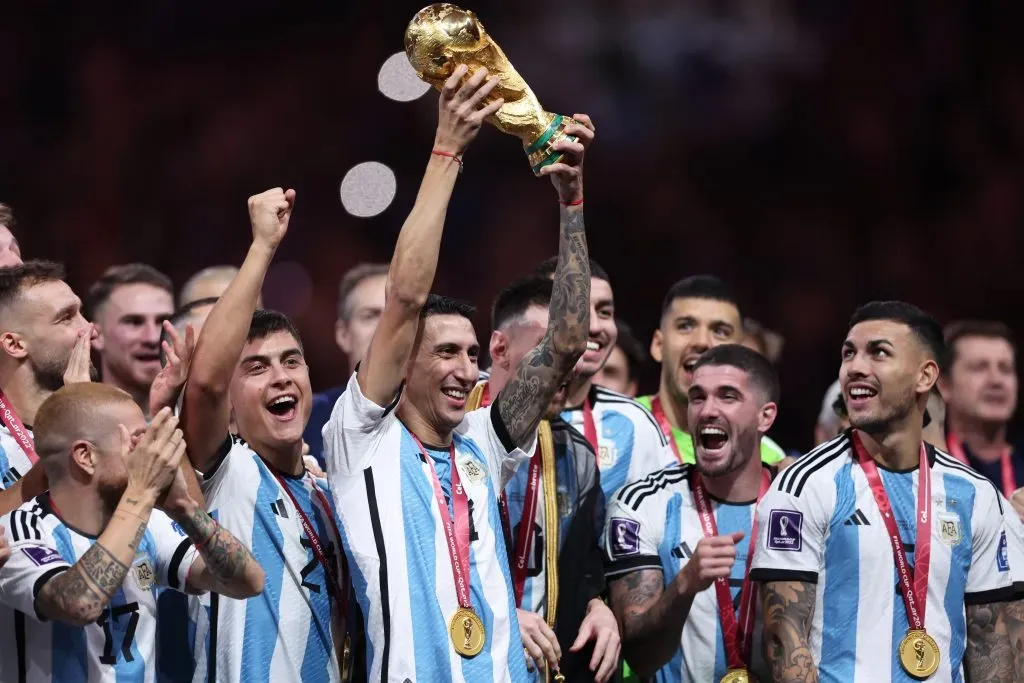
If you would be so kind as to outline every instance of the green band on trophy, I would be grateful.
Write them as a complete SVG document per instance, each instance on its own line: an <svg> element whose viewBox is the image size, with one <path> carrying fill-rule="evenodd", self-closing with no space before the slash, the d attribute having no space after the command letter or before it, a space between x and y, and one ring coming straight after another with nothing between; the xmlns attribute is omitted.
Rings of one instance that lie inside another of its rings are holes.
<svg viewBox="0 0 1024 683"><path fill-rule="evenodd" d="M540 150L543 146L555 133L563 122L563 115L557 114L542 135L526 149L526 154L529 155Z"/></svg>

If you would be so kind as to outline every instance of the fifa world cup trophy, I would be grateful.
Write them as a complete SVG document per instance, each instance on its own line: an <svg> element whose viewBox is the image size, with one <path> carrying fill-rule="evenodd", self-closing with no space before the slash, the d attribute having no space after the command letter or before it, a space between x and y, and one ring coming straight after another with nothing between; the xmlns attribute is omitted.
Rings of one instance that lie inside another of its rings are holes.
<svg viewBox="0 0 1024 683"><path fill-rule="evenodd" d="M404 40L405 50L411 64L419 77L439 90L459 65L464 63L468 68L467 79L480 68L486 68L490 76L500 76L500 84L489 94L488 102L500 97L505 100L500 109L486 120L501 131L521 139L533 172L537 175L542 167L560 161L561 153L550 150L556 140L564 138L575 140L575 136L564 134L564 127L574 121L569 117L545 111L532 91L497 44L488 34L473 12L444 3L431 5L418 12L407 28Z"/></svg>

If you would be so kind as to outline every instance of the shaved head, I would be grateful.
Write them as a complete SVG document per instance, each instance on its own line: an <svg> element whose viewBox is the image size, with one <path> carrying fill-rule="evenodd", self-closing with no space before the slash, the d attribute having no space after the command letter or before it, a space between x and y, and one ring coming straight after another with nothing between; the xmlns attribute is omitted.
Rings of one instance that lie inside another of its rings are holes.
<svg viewBox="0 0 1024 683"><path fill-rule="evenodd" d="M202 299L216 299L220 297L230 284L239 271L238 267L227 265L208 267L198 272L189 278L180 291L178 304L179 308L183 308L195 301Z"/></svg>

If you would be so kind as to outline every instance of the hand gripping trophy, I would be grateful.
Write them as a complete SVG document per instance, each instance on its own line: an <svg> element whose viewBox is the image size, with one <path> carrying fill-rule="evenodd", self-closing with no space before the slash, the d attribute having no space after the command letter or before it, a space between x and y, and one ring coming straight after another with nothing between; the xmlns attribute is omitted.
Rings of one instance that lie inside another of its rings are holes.
<svg viewBox="0 0 1024 683"><path fill-rule="evenodd" d="M409 24L404 38L405 50L411 64L419 77L440 90L446 80L461 63L468 67L467 79L480 68L486 68L491 76L498 75L501 81L490 95L488 101L502 97L505 104L486 120L503 132L521 138L534 174L538 174L542 167L560 161L562 154L551 150L551 144L564 137L575 141L575 136L565 135L564 127L574 121L569 117L545 111L532 91L485 29L473 12L445 3L431 5L419 11Z"/></svg>

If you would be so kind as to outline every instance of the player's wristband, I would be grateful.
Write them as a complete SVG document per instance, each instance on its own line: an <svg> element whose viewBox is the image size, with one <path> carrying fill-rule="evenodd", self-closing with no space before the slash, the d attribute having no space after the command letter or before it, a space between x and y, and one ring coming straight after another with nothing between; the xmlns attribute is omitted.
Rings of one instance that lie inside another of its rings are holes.
<svg viewBox="0 0 1024 683"><path fill-rule="evenodd" d="M217 534L221 527L217 521L213 520L215 525L213 530L208 537L204 540L198 543L193 543L197 549L203 549L205 545L211 541Z"/></svg>
<svg viewBox="0 0 1024 683"><path fill-rule="evenodd" d="M579 199L568 202L559 202L561 205L566 207L579 206L583 205L585 199L581 196Z"/></svg>
<svg viewBox="0 0 1024 683"><path fill-rule="evenodd" d="M435 149L430 152L434 155L450 158L454 160L459 166L459 173L461 174L463 170L463 162L461 158L456 154L436 149Z"/></svg>

